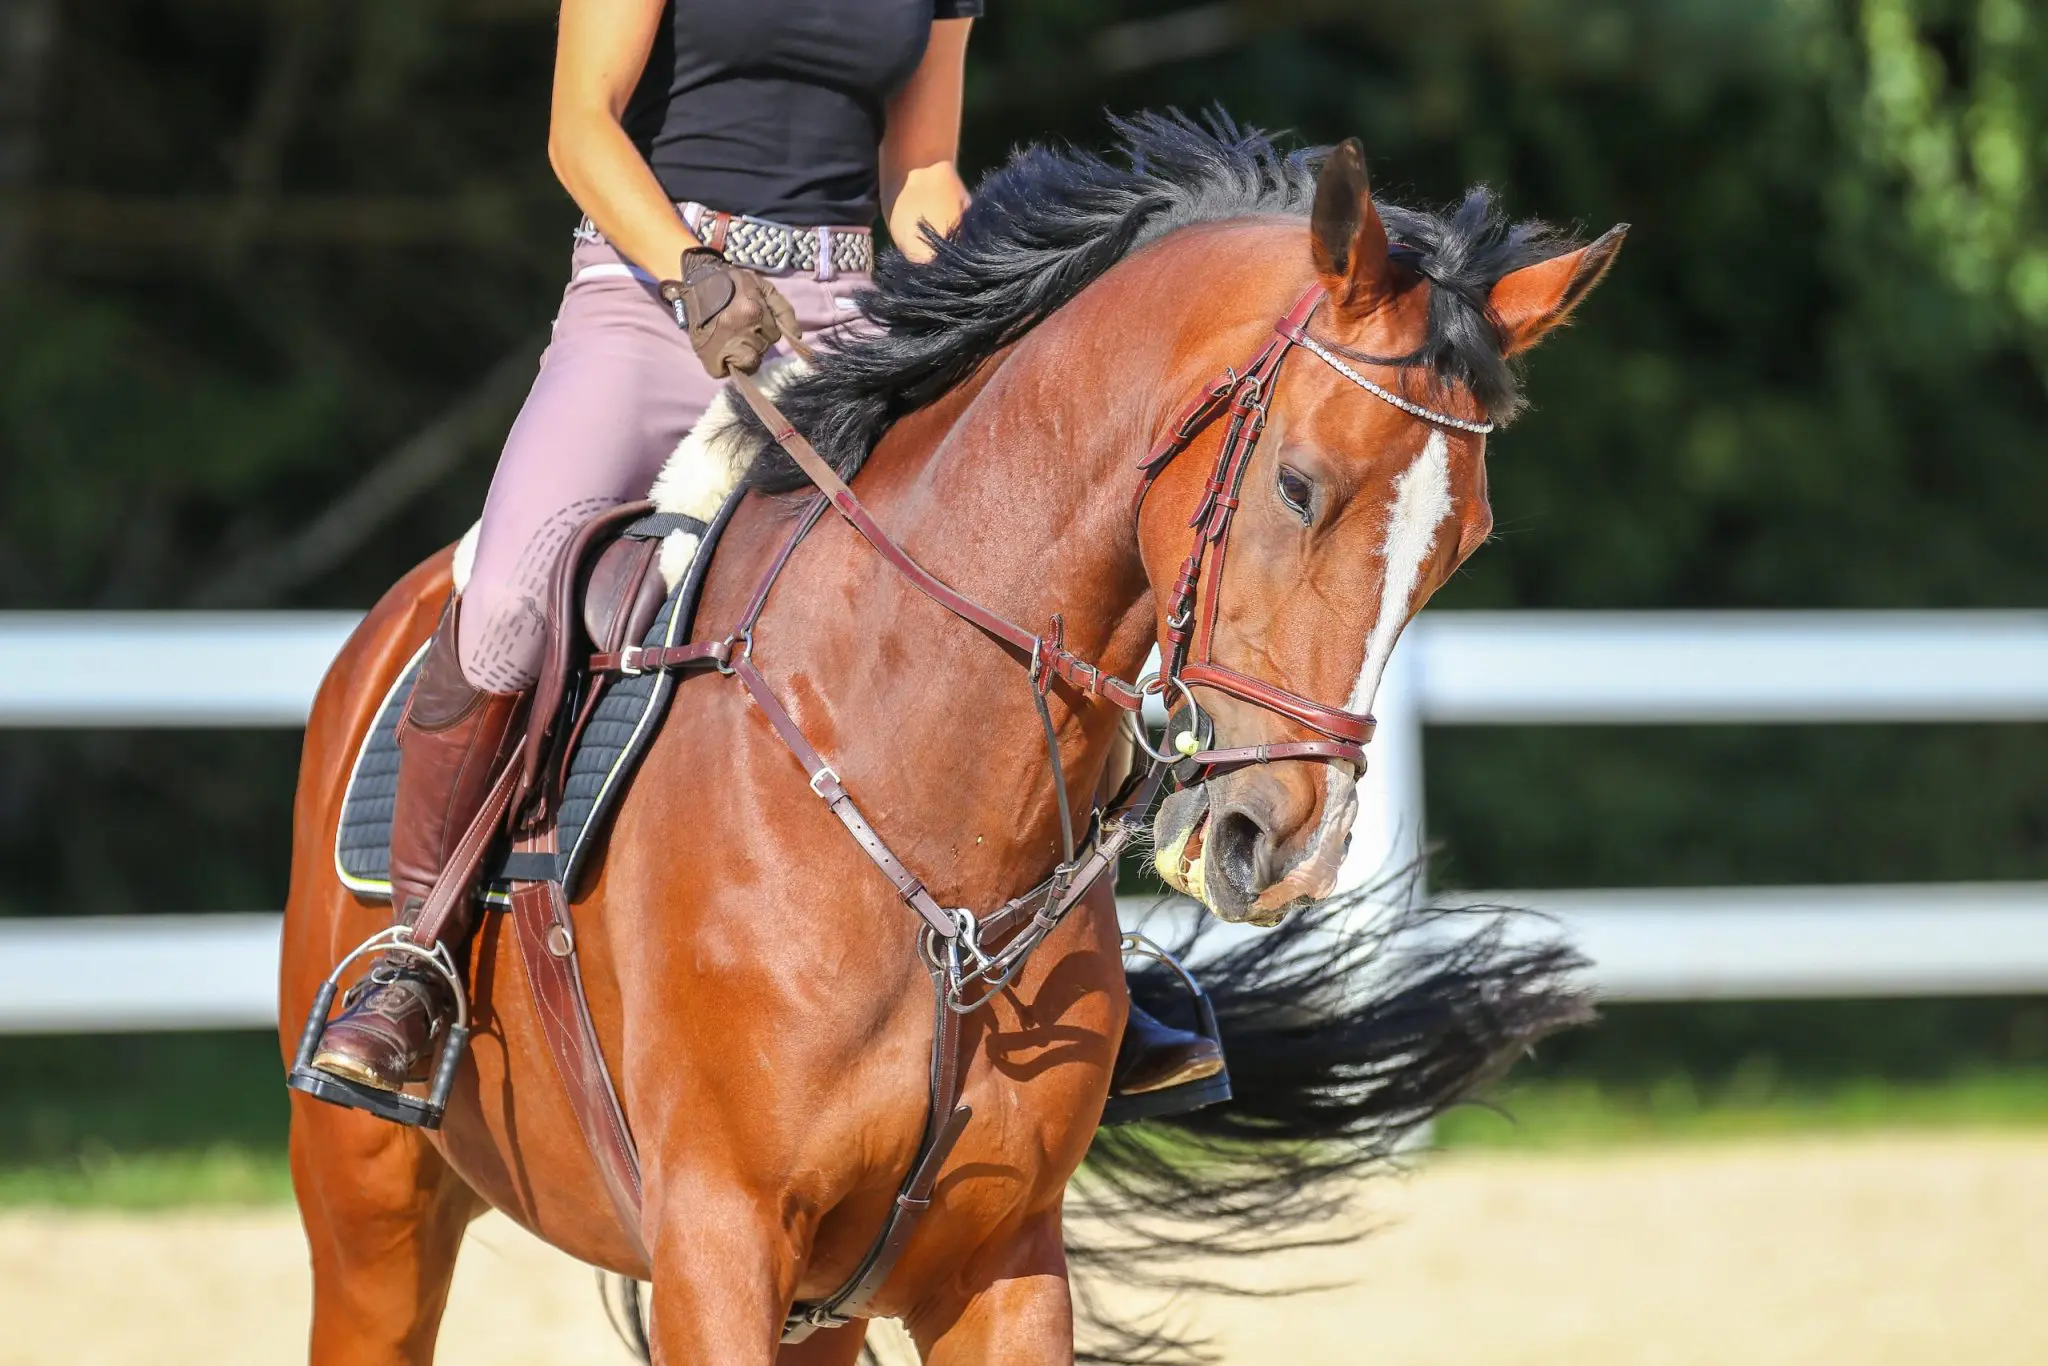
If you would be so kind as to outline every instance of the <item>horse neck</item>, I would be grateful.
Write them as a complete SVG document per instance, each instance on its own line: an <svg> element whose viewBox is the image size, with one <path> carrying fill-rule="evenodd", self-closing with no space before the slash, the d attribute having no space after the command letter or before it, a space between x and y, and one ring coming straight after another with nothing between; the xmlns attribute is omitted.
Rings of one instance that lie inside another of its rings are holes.
<svg viewBox="0 0 2048 1366"><path fill-rule="evenodd" d="M1270 325L1302 287L1245 258L1244 239L1273 233L1273 224L1232 222L1185 229L1119 266L988 364L962 388L897 426L862 474L861 495L907 548L945 581L1029 629L1047 630L1053 612L1063 615L1069 649L1128 678L1153 644L1151 592L1137 543L1131 506L1139 487L1138 463L1166 419L1229 361L1240 362L1271 336ZM1273 312L1254 302L1238 325L1217 320L1218 298L1263 300L1270 294ZM1210 280L1209 291L1187 289L1190 277Z"/></svg>
<svg viewBox="0 0 2048 1366"><path fill-rule="evenodd" d="M933 572L980 603L1034 632L1048 632L1059 613L1068 648L1127 677L1141 664L1150 640L1147 582L1132 531L1129 500L1136 486L1135 453L1144 447L1134 412L1110 396L1145 382L1129 355L1085 329L1048 324L1000 360L935 439L880 450L868 498L887 527ZM1091 375L1087 384L1073 384L1066 375Z"/></svg>
<svg viewBox="0 0 2048 1366"><path fill-rule="evenodd" d="M872 460L861 492L908 548L945 581L1029 629L1045 631L1055 611L1063 617L1069 649L1130 679L1154 641L1152 599L1131 513L1140 478L1137 464L1169 417L1229 363L1242 363L1272 336L1271 327L1304 285L1273 266L1270 239L1295 247L1300 224L1240 220L1185 228L1120 265L1032 331L949 398L898 427ZM1156 511L1149 520L1184 536L1177 519ZM1219 319L1219 299L1232 302L1232 319ZM1150 499L1163 507L1179 495Z"/></svg>
<svg viewBox="0 0 2048 1366"><path fill-rule="evenodd" d="M1152 599L1129 513L1148 415L1127 396L1157 391L1165 350L1116 337L1109 321L1078 301L1035 330L951 396L896 426L855 484L882 525L928 570L984 607L1035 633L1048 633L1058 612L1068 649L1127 680L1136 677L1154 637ZM1011 894L1045 872L1058 849L1058 823L1043 735L1022 662L968 624L936 609L864 545L824 558L813 602L842 604L813 610L805 650L831 712L831 731L874 753L849 759L867 781L857 795L888 815L885 836L941 896L965 901ZM1061 686L1049 698L1072 800L1084 816L1123 713L1108 702L1081 699Z"/></svg>
<svg viewBox="0 0 2048 1366"><path fill-rule="evenodd" d="M942 401L896 425L868 463L855 487L882 525L928 570L984 607L1034 632L1046 633L1060 613L1068 649L1124 679L1134 678L1155 638L1154 601L1131 520L1138 461L1161 423L1225 362L1250 354L1298 287L1246 266L1249 257L1219 231L1195 229L1118 266ZM1043 737L1020 660L918 595L909 583L841 529L846 554L804 558L796 593L804 623L794 663L812 678L832 736L844 738L857 797L889 815L885 835L938 893L968 901L1016 890L1043 873L1058 850L1058 825ZM1050 698L1071 796L1083 816L1125 713L1059 687ZM1219 326L1216 301L1226 297L1263 313L1268 293L1280 303L1255 324ZM1208 293L1184 287L1197 270L1218 286Z"/></svg>

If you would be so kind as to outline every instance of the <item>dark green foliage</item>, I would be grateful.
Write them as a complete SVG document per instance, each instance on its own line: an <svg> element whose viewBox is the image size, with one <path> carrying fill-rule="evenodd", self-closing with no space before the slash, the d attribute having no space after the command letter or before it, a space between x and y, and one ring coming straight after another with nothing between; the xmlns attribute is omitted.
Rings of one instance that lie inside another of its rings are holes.
<svg viewBox="0 0 2048 1366"><path fill-rule="evenodd" d="M1426 756L1431 827L1446 845L1435 872L1440 882L1467 888L1896 882L2040 879L2048 865L2048 787L2039 768L2048 733L2037 726L1462 728L1429 732Z"/></svg>
<svg viewBox="0 0 2048 1366"><path fill-rule="evenodd" d="M2048 1006L2036 998L1741 1002L1611 1005L1602 1008L1603 1028L1557 1034L1516 1069L1517 1081L1574 1080L1615 1088L1646 1087L1678 1075L1709 1091L1770 1078L1792 1086L1823 1085L1864 1078L1900 1083L1935 1081L1968 1074L2039 1069L2048 1064Z"/></svg>
<svg viewBox="0 0 2048 1366"><path fill-rule="evenodd" d="M1515 214L1636 227L1615 271L1574 328L1529 361L1530 413L1495 443L1491 481L1501 535L1442 597L1445 607L1971 606L2039 604L2048 594L2036 525L2048 495L2039 211L2043 38L2002 8L1919 0L1642 0L1203 4L1058 2L999 6L975 38L965 158L971 173L1037 137L1103 141L1102 111L1212 104L1311 141L1359 134L1383 194L1440 203L1485 178ZM0 608L365 605L406 566L459 532L476 510L497 439L558 294L572 213L543 156L553 6L544 0L302 0L287 4L31 0L58 23L37 102L0 134L34 144L0 204L31 228L25 250L0 262ZM1484 886L2043 875L2044 738L2031 727L1962 731L1474 732L1431 738L1433 824L1459 881ZM292 746L248 736L209 756L195 737L0 735L0 913L275 906L284 890ZM271 573L279 547L466 399L474 410L423 487L366 517L359 542L312 574ZM195 756L185 786L154 776L171 753Z"/></svg>
<svg viewBox="0 0 2048 1366"><path fill-rule="evenodd" d="M289 826L300 739L296 731L0 732L0 913L42 915L165 912L267 911L281 909L289 871Z"/></svg>
<svg viewBox="0 0 2048 1366"><path fill-rule="evenodd" d="M0 1042L0 1165L47 1161L84 1148L123 1153L205 1146L225 1141L271 1148L283 1141L286 1110L277 1040L268 1033L12 1037ZM263 1087L247 1084L251 1078L262 1078Z"/></svg>

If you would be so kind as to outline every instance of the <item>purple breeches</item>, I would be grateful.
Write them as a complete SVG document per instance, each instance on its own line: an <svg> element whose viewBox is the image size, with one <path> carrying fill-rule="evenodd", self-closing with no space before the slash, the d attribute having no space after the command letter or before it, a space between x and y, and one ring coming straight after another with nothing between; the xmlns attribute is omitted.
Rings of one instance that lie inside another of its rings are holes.
<svg viewBox="0 0 2048 1366"><path fill-rule="evenodd" d="M474 566L464 594L458 634L461 669L474 686L493 691L517 691L532 684L541 666L544 645L541 607L556 556L577 526L602 509L644 496L670 453L706 410L721 386L705 372L652 281L601 239L577 242L569 283L535 382L507 438L488 493ZM857 321L851 296L870 281L866 274L843 274L830 282L793 274L773 279L795 308L807 342L829 346L840 329Z"/></svg>

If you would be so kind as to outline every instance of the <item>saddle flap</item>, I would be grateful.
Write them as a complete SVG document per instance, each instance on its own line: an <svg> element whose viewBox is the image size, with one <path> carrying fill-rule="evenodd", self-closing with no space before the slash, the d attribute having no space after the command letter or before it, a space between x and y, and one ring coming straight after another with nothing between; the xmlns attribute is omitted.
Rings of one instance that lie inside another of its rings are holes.
<svg viewBox="0 0 2048 1366"><path fill-rule="evenodd" d="M567 738L561 719L582 678L581 661L588 657L581 598L587 578L583 570L595 547L614 541L621 529L652 511L652 504L642 501L607 509L590 518L572 534L556 561L551 588L543 602L546 647L543 666L534 689L524 753L524 775L514 803L515 819L529 825L546 819L557 795L543 780L559 743Z"/></svg>

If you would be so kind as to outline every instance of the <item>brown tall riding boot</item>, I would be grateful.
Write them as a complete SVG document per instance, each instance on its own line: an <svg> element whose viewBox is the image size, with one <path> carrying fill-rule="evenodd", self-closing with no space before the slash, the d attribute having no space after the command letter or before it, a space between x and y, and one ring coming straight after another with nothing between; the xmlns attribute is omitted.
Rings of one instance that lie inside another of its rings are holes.
<svg viewBox="0 0 2048 1366"><path fill-rule="evenodd" d="M391 833L391 879L395 920L410 927L442 875L452 851L485 805L494 778L515 753L525 694L491 693L473 687L461 673L456 644L457 604L451 604L426 652L398 734L400 761ZM448 986L439 974L406 955L388 955L378 963L346 1011L327 1025L313 1068L382 1090L398 1090L408 1081L426 1080L424 1062L455 1007ZM438 937L459 960L475 915L473 899L460 897Z"/></svg>

